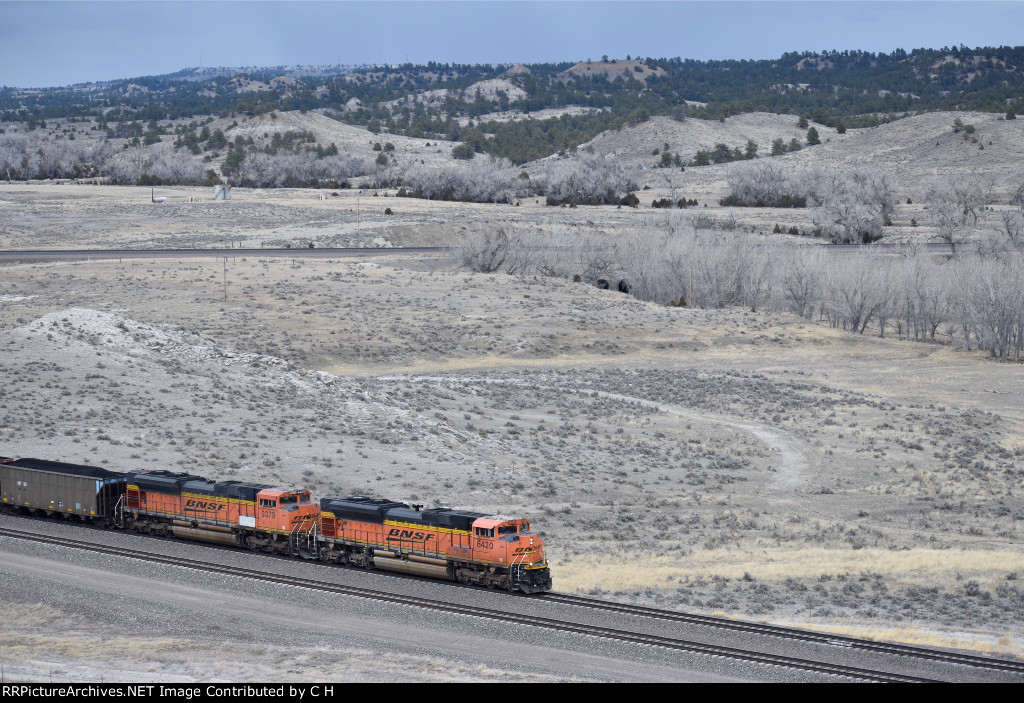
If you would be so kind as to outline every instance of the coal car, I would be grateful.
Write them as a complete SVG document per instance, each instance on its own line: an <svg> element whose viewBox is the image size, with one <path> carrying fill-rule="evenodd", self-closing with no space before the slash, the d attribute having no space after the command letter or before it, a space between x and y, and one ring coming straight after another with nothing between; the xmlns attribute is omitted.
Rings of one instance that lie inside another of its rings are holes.
<svg viewBox="0 0 1024 703"><path fill-rule="evenodd" d="M0 503L11 509L97 523L114 527L125 491L126 475L99 467L31 458L0 459Z"/></svg>

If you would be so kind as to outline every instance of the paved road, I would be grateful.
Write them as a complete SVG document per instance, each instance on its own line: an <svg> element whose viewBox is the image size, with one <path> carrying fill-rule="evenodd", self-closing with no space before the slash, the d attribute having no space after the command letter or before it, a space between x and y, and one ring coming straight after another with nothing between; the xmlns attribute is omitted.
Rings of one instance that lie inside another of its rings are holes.
<svg viewBox="0 0 1024 703"><path fill-rule="evenodd" d="M339 258L407 255L441 255L452 251L447 247L367 247L363 248L241 248L217 249L100 249L0 250L0 262L27 263L54 261L108 260L114 259L197 258L253 257L276 258ZM822 245L829 254L882 253L896 255L905 254L915 250L924 250L933 255L948 254L948 246L937 243L926 243L915 246L900 244L846 245ZM785 249L797 248L805 245L766 244L765 247Z"/></svg>
<svg viewBox="0 0 1024 703"><path fill-rule="evenodd" d="M448 253L449 249L444 247L412 247L406 248L391 247L385 248L242 248L216 249L142 249L12 250L0 251L0 262L27 263L50 261L106 260L113 259L194 258L257 257L290 258L340 258L409 255L432 255Z"/></svg>

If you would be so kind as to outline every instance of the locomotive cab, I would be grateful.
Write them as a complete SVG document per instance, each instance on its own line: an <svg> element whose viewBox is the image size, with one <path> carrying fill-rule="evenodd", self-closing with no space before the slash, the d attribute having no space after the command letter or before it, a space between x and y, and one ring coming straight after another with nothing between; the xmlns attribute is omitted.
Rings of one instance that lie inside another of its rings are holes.
<svg viewBox="0 0 1024 703"><path fill-rule="evenodd" d="M271 488L262 490L257 495L257 512L256 527L263 530L288 533L299 532L307 533L316 525L320 512L319 506L311 501L309 491L295 490L284 488Z"/></svg>
<svg viewBox="0 0 1024 703"><path fill-rule="evenodd" d="M543 547L543 540L539 534L530 531L530 523L526 519L496 518L478 518L473 524L473 555L476 560L487 562L501 569L508 569L509 585L512 590L521 590L527 593L550 590L551 578Z"/></svg>

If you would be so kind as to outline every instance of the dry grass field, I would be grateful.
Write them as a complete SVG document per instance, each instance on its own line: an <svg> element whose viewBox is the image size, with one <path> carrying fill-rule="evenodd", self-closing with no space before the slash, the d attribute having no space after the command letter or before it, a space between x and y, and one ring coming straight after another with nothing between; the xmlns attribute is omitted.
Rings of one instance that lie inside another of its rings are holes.
<svg viewBox="0 0 1024 703"><path fill-rule="evenodd" d="M738 309L696 310L662 307L564 278L470 273L447 257L392 256L357 260L241 258L228 251L224 260L137 260L4 265L0 269L0 453L132 468L172 468L223 478L304 484L322 496L362 492L415 502L527 515L547 536L556 589L739 618L760 619L869 636L1024 655L1024 375L1020 367L942 346L852 334L791 316ZM350 190L322 201L317 190L234 191L231 202L210 202L207 189L164 188L168 203L151 204L149 189L31 183L0 186L0 248L67 247L450 245L471 229L502 226L614 236L664 217L654 210L434 203ZM724 169L686 169L686 196L718 203ZM933 164L899 158L908 189ZM755 231L767 234L776 212L747 210ZM868 140L889 125L841 139ZM724 218L736 210L711 205L706 212ZM926 116L944 129L949 119Z"/></svg>

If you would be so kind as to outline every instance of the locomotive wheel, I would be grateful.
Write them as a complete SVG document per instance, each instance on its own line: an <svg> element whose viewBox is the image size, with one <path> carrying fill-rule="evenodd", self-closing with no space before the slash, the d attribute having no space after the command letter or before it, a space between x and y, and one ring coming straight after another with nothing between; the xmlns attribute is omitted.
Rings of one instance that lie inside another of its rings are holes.
<svg viewBox="0 0 1024 703"><path fill-rule="evenodd" d="M464 570L460 569L456 572L459 583L468 584L471 580L469 576Z"/></svg>

